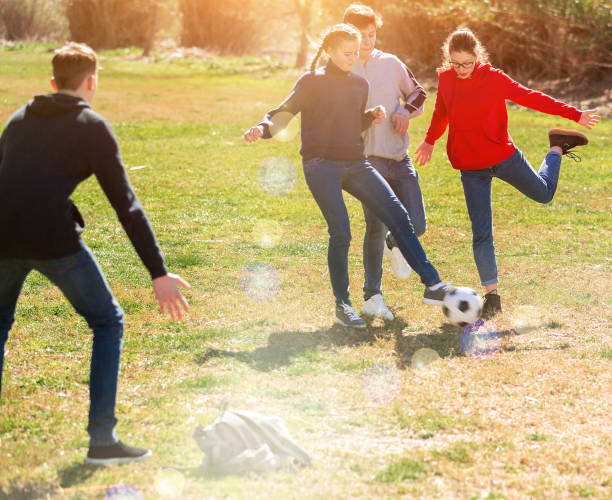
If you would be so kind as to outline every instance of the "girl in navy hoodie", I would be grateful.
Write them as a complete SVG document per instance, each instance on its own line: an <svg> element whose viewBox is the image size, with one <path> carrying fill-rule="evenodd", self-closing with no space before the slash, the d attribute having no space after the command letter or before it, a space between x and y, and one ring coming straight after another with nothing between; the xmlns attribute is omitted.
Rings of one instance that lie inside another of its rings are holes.
<svg viewBox="0 0 612 500"><path fill-rule="evenodd" d="M350 72L358 57L360 42L360 32L348 24L337 24L327 32L313 61L311 70L300 77L289 95L281 105L268 113L262 122L245 132L244 137L247 142L254 142L260 138L270 138L276 130L282 129L295 114L301 113L301 152L306 181L327 222L329 231L328 262L331 283L336 302L336 322L342 325L363 328L366 322L354 311L349 298L348 253L351 236L349 219L341 190L347 191L371 209L392 233L403 255L426 287L422 302L439 306L450 286L442 283L436 270L429 261L417 238L407 212L384 179L366 160L361 132L370 126L379 124L386 116L385 108L380 105L366 111L368 84L366 80ZM326 66L317 69L316 64L324 50L330 59Z"/></svg>

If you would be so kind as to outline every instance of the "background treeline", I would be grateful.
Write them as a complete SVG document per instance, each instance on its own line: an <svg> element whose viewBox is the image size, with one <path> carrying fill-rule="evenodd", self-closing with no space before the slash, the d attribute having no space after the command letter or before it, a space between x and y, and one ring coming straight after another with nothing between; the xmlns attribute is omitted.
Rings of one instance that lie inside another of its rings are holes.
<svg viewBox="0 0 612 500"><path fill-rule="evenodd" d="M157 41L170 39L185 47L200 47L219 54L276 53L288 57L299 67L306 65L324 28L340 19L348 1L327 0L0 0L0 37L10 40L38 39L49 40L71 39L88 43L96 49L139 46L147 55ZM608 0L372 0L367 3L383 15L384 25L379 34L379 47L397 54L409 63L415 72L432 76L440 62L440 47L447 34L458 26L469 26L479 35L490 52L492 62L513 75L525 79L558 79L571 77L574 82L597 81L612 75L612 5Z"/></svg>

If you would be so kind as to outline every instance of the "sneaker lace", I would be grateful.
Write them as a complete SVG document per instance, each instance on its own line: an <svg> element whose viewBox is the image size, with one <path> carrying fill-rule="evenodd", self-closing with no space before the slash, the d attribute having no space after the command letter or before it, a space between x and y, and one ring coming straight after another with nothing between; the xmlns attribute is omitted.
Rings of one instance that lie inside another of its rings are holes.
<svg viewBox="0 0 612 500"><path fill-rule="evenodd" d="M575 161L576 162L581 162L581 157L577 154L573 152L569 151L568 151L565 153L566 157L567 157Z"/></svg>
<svg viewBox="0 0 612 500"><path fill-rule="evenodd" d="M353 307L347 304L343 304L341 307L343 312L347 318L351 319L352 320L357 318L358 316Z"/></svg>

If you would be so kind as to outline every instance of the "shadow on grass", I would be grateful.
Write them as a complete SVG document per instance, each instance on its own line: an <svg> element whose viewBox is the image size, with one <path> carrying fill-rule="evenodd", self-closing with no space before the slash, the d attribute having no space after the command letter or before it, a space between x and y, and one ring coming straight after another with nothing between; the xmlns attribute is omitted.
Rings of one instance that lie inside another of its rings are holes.
<svg viewBox="0 0 612 500"><path fill-rule="evenodd" d="M464 356L460 344L461 329L446 323L438 329L428 332L405 333L408 324L397 319L380 327L370 325L364 329L356 329L334 326L332 328L306 332L300 331L283 331L270 334L267 345L251 351L235 351L216 349L207 349L195 359L198 364L203 364L212 358L232 358L242 362L257 370L264 372L291 365L293 359L305 353L319 348L328 349L335 347L348 347L366 344L372 344L379 339L395 339L395 349L398 368L403 369L409 366L414 353L421 348L432 348L443 358ZM510 334L510 331L504 331L499 334L503 336Z"/></svg>
<svg viewBox="0 0 612 500"><path fill-rule="evenodd" d="M355 329L335 326L331 328L308 332L298 331L285 331L271 333L268 339L268 344L264 347L260 347L252 351L233 351L214 349L208 349L197 358L196 362L202 364L211 358L233 358L245 363L257 370L264 372L290 365L294 357L319 347L328 348L339 346L353 346L366 343L371 344L375 342L378 333L375 328Z"/></svg>
<svg viewBox="0 0 612 500"><path fill-rule="evenodd" d="M81 483L88 479L96 472L97 468L82 462L77 462L63 468L58 471L58 475L60 480L60 486L63 488L68 488Z"/></svg>
<svg viewBox="0 0 612 500"><path fill-rule="evenodd" d="M47 498L56 498L60 491L57 485L39 481L24 483L22 483L16 480L10 482L7 488L0 488L0 500L37 500Z"/></svg>

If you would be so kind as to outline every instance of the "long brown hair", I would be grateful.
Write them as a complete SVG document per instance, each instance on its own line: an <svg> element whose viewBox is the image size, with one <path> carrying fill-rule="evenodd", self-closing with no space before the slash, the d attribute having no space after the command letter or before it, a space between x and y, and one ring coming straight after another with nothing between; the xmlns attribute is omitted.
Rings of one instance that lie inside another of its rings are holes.
<svg viewBox="0 0 612 500"><path fill-rule="evenodd" d="M441 67L437 68L438 72L443 71L450 68L450 53L455 52L465 52L473 54L481 63L488 63L488 54L486 50L474 33L470 29L465 27L461 27L456 30L447 37L442 47L443 58Z"/></svg>
<svg viewBox="0 0 612 500"><path fill-rule="evenodd" d="M316 54L311 64L311 72L316 69L318 59L319 59L323 51L332 48L337 47L338 44L343 41L352 41L356 40L360 43L361 33L355 27L348 24L340 23L342 24L337 24L328 29L323 38Z"/></svg>

